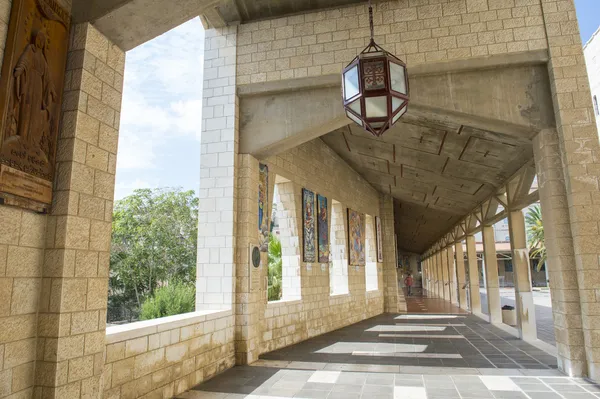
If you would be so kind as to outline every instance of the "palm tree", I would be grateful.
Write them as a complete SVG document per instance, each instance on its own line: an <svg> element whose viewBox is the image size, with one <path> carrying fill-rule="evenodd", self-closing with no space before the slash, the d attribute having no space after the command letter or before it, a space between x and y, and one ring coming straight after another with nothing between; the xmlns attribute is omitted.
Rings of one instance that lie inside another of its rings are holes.
<svg viewBox="0 0 600 399"><path fill-rule="evenodd" d="M282 293L282 250L281 243L277 235L271 233L268 249L268 300L271 301L281 299Z"/></svg>
<svg viewBox="0 0 600 399"><path fill-rule="evenodd" d="M537 266L537 271L540 271L547 258L547 255L544 238L544 230L540 205L537 204L529 208L525 218L528 230L527 234L528 244L531 250L531 255L535 257L539 257L539 262Z"/></svg>

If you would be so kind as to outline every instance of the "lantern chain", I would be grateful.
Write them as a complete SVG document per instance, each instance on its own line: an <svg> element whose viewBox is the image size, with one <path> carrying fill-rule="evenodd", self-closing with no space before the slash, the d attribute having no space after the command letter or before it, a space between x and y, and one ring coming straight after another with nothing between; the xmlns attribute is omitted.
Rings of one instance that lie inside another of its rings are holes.
<svg viewBox="0 0 600 399"><path fill-rule="evenodd" d="M373 10L371 2L371 0L368 1L369 9L369 16L370 28L371 40L371 44L375 43L374 42L374 31L373 14Z"/></svg>

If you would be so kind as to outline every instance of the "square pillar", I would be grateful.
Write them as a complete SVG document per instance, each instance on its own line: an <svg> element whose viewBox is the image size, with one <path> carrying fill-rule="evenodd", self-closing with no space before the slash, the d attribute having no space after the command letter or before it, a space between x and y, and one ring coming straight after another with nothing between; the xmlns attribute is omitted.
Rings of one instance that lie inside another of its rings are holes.
<svg viewBox="0 0 600 399"><path fill-rule="evenodd" d="M499 287L499 279L497 257L495 245L495 238L493 226L483 226L482 231L484 252L485 272L487 299L488 309L491 324L498 324L502 323L501 303Z"/></svg>
<svg viewBox="0 0 600 399"><path fill-rule="evenodd" d="M559 136L556 130L543 130L534 139L533 146L539 189L540 202L545 230L545 244L547 252L546 266L548 271L553 313L555 335L557 344L559 369L572 376L584 376L587 369L582 320L579 285L568 203L568 199L562 164Z"/></svg>
<svg viewBox="0 0 600 399"><path fill-rule="evenodd" d="M35 375L36 395L45 398L102 398L101 378L104 366L104 360L111 232L118 136L125 56L124 52L114 45L89 23L71 26L71 39L65 83L62 121L57 154L57 179L55 183L52 212L48 220L46 245L41 298L39 302L37 359Z"/></svg>
<svg viewBox="0 0 600 399"><path fill-rule="evenodd" d="M453 304L457 306L459 305L458 299L457 282L457 278L455 262L454 255L454 249L452 245L447 248L447 257L449 276L449 289L450 299Z"/></svg>
<svg viewBox="0 0 600 399"><path fill-rule="evenodd" d="M399 289L396 262L396 252L395 243L394 210L392 197L388 195L380 195L380 214L382 227L383 255L383 263L384 301L384 311L391 313L404 313L407 311L406 302L403 291Z"/></svg>
<svg viewBox="0 0 600 399"><path fill-rule="evenodd" d="M467 310L468 308L466 298L466 280L464 254L463 249L462 242L455 243L455 246L456 267L458 284L458 299L460 308Z"/></svg>
<svg viewBox="0 0 600 399"><path fill-rule="evenodd" d="M442 298L447 301L451 301L450 292L450 282L448 270L448 260L447 249L445 248L440 251L442 279Z"/></svg>
<svg viewBox="0 0 600 399"><path fill-rule="evenodd" d="M535 312L535 306L533 300L531 280L531 273L529 257L529 251L527 247L526 229L524 216L522 210L508 212L508 217L513 266L517 316L517 325L519 332L519 338L526 340L536 340L537 336Z"/></svg>
<svg viewBox="0 0 600 399"><path fill-rule="evenodd" d="M479 272L477 258L475 237L472 235L467 235L466 238L467 263L469 272L469 283L470 305L472 313L481 314L481 304L480 291Z"/></svg>

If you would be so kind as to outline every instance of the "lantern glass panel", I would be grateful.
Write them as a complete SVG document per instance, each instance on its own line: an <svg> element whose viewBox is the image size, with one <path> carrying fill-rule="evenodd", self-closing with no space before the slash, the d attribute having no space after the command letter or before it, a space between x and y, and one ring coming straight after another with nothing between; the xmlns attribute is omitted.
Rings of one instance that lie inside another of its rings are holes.
<svg viewBox="0 0 600 399"><path fill-rule="evenodd" d="M360 115L362 115L362 107L361 103L360 98L356 100L348 105L349 108L357 114Z"/></svg>
<svg viewBox="0 0 600 399"><path fill-rule="evenodd" d="M357 65L347 71L344 75L344 92L346 101L354 97L359 94L359 82L358 69L358 65Z"/></svg>
<svg viewBox="0 0 600 399"><path fill-rule="evenodd" d="M396 112L404 103L405 101L402 99L396 97L392 97L392 113Z"/></svg>
<svg viewBox="0 0 600 399"><path fill-rule="evenodd" d="M371 118L388 117L388 96L379 96L377 97L365 97L366 118Z"/></svg>
<svg viewBox="0 0 600 399"><path fill-rule="evenodd" d="M353 114L351 112L347 111L346 112L346 113L348 117L349 118L358 124L358 125L363 126L363 125L362 121Z"/></svg>
<svg viewBox="0 0 600 399"><path fill-rule="evenodd" d="M391 62L389 62L390 70L391 88L395 91L403 94L407 94L406 77L405 68L401 65Z"/></svg>
<svg viewBox="0 0 600 399"><path fill-rule="evenodd" d="M400 117L401 117L405 114L407 110L407 106L406 106L401 110L394 116L392 120L392 124L396 123Z"/></svg>

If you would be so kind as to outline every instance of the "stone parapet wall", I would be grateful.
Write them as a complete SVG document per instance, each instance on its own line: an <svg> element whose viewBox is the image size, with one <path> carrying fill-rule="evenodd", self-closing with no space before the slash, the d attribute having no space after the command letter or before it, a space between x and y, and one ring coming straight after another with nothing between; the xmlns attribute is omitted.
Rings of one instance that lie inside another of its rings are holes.
<svg viewBox="0 0 600 399"><path fill-rule="evenodd" d="M103 374L104 390L104 398L170 398L233 366L235 361L233 345L234 319L231 311L209 312L205 311L134 323L124 326L108 327L106 339L106 361Z"/></svg>
<svg viewBox="0 0 600 399"><path fill-rule="evenodd" d="M377 43L404 60L411 66L426 63L543 49L548 48L540 0L468 0L464 1L442 0L400 0L379 2L375 6L374 13L375 31ZM342 69L369 43L368 7L363 4L341 8L245 24L239 26L237 44L237 84L244 84L282 80L340 73Z"/></svg>

